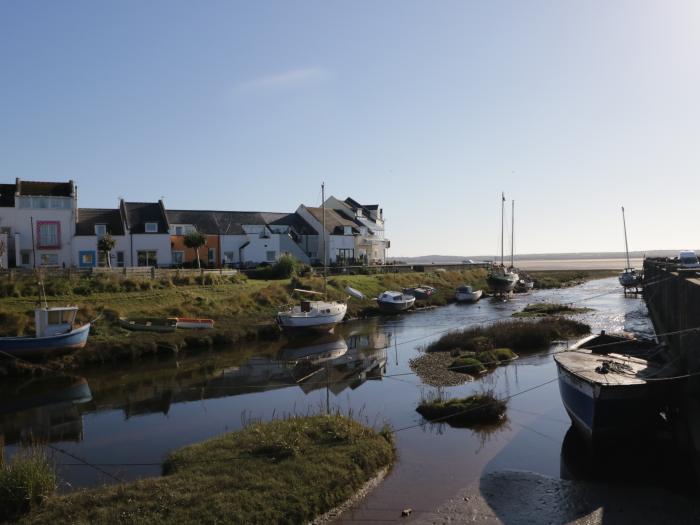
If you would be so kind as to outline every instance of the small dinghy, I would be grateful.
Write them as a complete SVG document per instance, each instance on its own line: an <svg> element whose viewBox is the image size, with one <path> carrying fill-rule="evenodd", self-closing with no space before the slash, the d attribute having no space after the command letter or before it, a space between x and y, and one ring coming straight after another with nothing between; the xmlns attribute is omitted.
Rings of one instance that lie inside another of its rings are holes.
<svg viewBox="0 0 700 525"><path fill-rule="evenodd" d="M516 283L514 291L518 293L525 293L533 290L534 286L534 281L528 278L520 278Z"/></svg>
<svg viewBox="0 0 700 525"><path fill-rule="evenodd" d="M404 294L413 296L418 300L427 300L437 292L437 289L433 287L425 285L420 286L411 288L405 288L403 291Z"/></svg>
<svg viewBox="0 0 700 525"><path fill-rule="evenodd" d="M177 326L177 318L153 318L145 317L143 318L120 318L119 321L120 326L131 331L142 331L163 333L174 332Z"/></svg>
<svg viewBox="0 0 700 525"><path fill-rule="evenodd" d="M661 366L645 359L606 351L615 348L620 348L629 343L607 340L605 334L586 338L574 346L572 350L555 354L561 398L575 428L593 443L602 440L636 433L652 425L659 412L665 393L664 381L660 381L662 370Z"/></svg>
<svg viewBox="0 0 700 525"><path fill-rule="evenodd" d="M396 313L408 310L414 306L416 298L414 296L395 291L384 291L377 299L377 303L381 311L388 313Z"/></svg>
<svg viewBox="0 0 700 525"><path fill-rule="evenodd" d="M470 286L465 284L458 287L455 293L455 298L457 302L466 303L472 303L476 302L481 298L483 293L482 290L475 290Z"/></svg>
<svg viewBox="0 0 700 525"><path fill-rule="evenodd" d="M45 305L35 309L35 336L25 336L0 337L0 352L18 357L46 356L50 354L59 354L84 347L88 338L91 323L87 323L81 326L74 327L78 310L77 306L57 307L49 307Z"/></svg>
<svg viewBox="0 0 700 525"><path fill-rule="evenodd" d="M210 319L203 319L191 318L177 317L176 320L176 328L181 329L214 329L214 320Z"/></svg>

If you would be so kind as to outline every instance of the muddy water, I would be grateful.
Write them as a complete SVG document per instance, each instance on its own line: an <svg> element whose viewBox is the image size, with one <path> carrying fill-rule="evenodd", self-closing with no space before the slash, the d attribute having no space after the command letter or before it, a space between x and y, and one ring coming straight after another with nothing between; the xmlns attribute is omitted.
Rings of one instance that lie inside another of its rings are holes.
<svg viewBox="0 0 700 525"><path fill-rule="evenodd" d="M523 469L550 476L572 475L562 460L562 448L570 423L559 398L552 352L566 343L535 355L529 355L474 382L444 389L450 396L465 395L487 388L510 397L507 422L496 428L454 429L446 425L424 425L415 408L422 395L432 390L410 371L409 360L419 354L421 347L451 329L507 318L530 302L569 302L594 309L579 317L597 330L652 333L642 300L622 297L616 279L603 279L568 289L540 291L502 303L486 299L475 305L456 305L399 316L351 323L338 328L336 337L255 345L193 358L145 363L129 367L107 367L90 372L84 379L60 384L8 383L0 391L0 434L4 440L6 456L15 453L23 443L34 439L48 441L54 448L63 490L161 474L159 465L170 450L239 428L251 419L267 420L285 414L340 410L373 425L389 424L395 429L399 460L383 484L342 518L341 522L398 521L402 508L413 508L410 520L439 506L442 502L486 472L504 469Z"/></svg>

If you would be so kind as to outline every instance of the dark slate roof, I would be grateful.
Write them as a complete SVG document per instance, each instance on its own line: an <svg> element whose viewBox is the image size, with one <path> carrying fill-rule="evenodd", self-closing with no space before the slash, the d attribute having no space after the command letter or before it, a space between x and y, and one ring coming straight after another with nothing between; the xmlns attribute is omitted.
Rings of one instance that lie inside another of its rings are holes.
<svg viewBox="0 0 700 525"><path fill-rule="evenodd" d="M302 235L315 235L317 233L307 221L297 213L261 213L267 224L272 225L283 225L292 227L296 232Z"/></svg>
<svg viewBox="0 0 700 525"><path fill-rule="evenodd" d="M107 232L111 235L124 235L124 227L119 209L108 209L78 208L78 221L76 224L76 235L83 236L95 235L94 228L96 224L107 224Z"/></svg>
<svg viewBox="0 0 700 525"><path fill-rule="evenodd" d="M217 234L224 235L241 235L245 234L240 222L241 212L213 211L191 210L172 210L168 209L166 212L169 224L193 225L199 233L213 235Z"/></svg>
<svg viewBox="0 0 700 525"><path fill-rule="evenodd" d="M344 232L344 227L348 226L352 227L354 233L359 233L358 224L353 220L349 220L335 210L327 208L325 210L325 217L326 229L328 233L342 235ZM323 223L323 209L320 207L308 207L306 208L319 223Z"/></svg>
<svg viewBox="0 0 700 525"><path fill-rule="evenodd" d="M344 202L348 205L354 210L361 209L368 211L375 211L379 209L379 204L363 205L351 198L347 197Z"/></svg>
<svg viewBox="0 0 700 525"><path fill-rule="evenodd" d="M63 182L50 182L28 181L23 181L17 178L16 183L17 192L23 196L46 196L69 197L73 196L74 192L74 186L73 181Z"/></svg>
<svg viewBox="0 0 700 525"><path fill-rule="evenodd" d="M14 207L15 203L16 184L0 184L0 207Z"/></svg>
<svg viewBox="0 0 700 525"><path fill-rule="evenodd" d="M120 207L122 208L122 213L126 220L126 225L133 234L145 233L145 223L150 222L154 222L158 223L158 234L168 233L169 227L162 202L149 203L137 202L129 202L121 201Z"/></svg>

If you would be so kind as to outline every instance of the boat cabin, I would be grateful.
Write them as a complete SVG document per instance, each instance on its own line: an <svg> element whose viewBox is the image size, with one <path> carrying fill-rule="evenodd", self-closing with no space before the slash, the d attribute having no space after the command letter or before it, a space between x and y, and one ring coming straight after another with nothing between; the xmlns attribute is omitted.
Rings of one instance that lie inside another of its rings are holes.
<svg viewBox="0 0 700 525"><path fill-rule="evenodd" d="M36 337L48 337L62 334L70 332L73 328L76 317L78 311L78 307L68 306L70 307L40 307L35 310L35 315Z"/></svg>

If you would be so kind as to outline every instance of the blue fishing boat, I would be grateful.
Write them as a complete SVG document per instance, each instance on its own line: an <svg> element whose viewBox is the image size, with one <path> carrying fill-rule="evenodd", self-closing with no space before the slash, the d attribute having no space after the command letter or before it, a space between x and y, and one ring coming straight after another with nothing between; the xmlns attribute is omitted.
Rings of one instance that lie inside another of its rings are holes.
<svg viewBox="0 0 700 525"><path fill-rule="evenodd" d="M35 335L31 336L0 337L0 352L17 357L25 357L46 356L52 354L59 354L84 347L88 338L91 322L78 327L74 327L78 307L71 306L63 307L53 307L43 306L35 309Z"/></svg>

